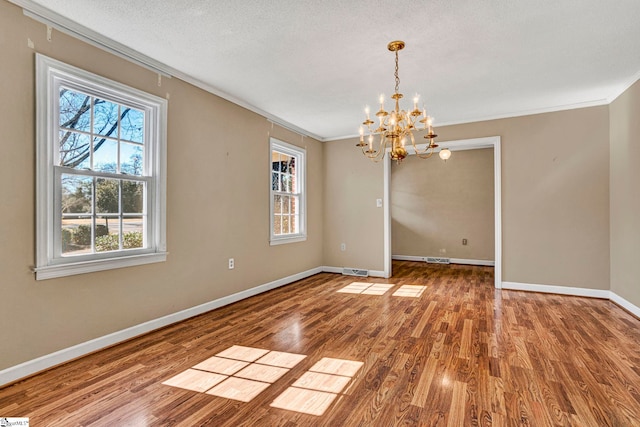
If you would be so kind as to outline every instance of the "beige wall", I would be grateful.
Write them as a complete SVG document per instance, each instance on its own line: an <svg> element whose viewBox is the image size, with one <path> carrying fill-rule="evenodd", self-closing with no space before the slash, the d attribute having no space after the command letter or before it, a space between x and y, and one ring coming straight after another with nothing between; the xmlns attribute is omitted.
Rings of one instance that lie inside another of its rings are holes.
<svg viewBox="0 0 640 427"><path fill-rule="evenodd" d="M409 156L401 163L391 162L391 175L390 184L392 231L392 254L408 256L435 256L479 260L494 260L494 148L472 150L456 151L448 161L444 162L436 154L428 159L421 159L415 156ZM462 245L462 239L467 239L468 245Z"/></svg>
<svg viewBox="0 0 640 427"><path fill-rule="evenodd" d="M611 202L611 290L640 308L640 114L640 80L610 104L610 162L611 176L610 180Z"/></svg>
<svg viewBox="0 0 640 427"><path fill-rule="evenodd" d="M350 267L381 271L384 269L383 256L383 209L376 207L376 199L383 199L383 164L372 162L363 158L360 148L355 147L357 140L349 141L333 141L324 143L325 150L324 179L325 200L324 209L324 265L334 267ZM346 251L341 251L341 243L346 243Z"/></svg>
<svg viewBox="0 0 640 427"><path fill-rule="evenodd" d="M0 112L1 145L0 179L3 183L3 201L0 205L0 287L3 316L0 331L0 370L119 330L322 265L323 146L319 142L271 125L266 119L177 79L164 78L159 88L156 74L55 31L51 42L46 41L46 27L24 16L21 9L2 0L0 4L0 54L2 58ZM35 51L162 97L169 97L167 203L167 241L169 254L167 262L36 282L30 268L34 265L35 155L34 57ZM308 167L308 241L269 247L269 135L307 149ZM227 270L227 260L235 257L236 270ZM28 48L27 39L34 41L35 49Z"/></svg>
<svg viewBox="0 0 640 427"><path fill-rule="evenodd" d="M609 127L608 106L601 106L505 119L441 127L437 129L439 142L493 136L501 136L502 160L502 217L503 281L609 290ZM325 150L325 164L344 175L341 180L334 176L325 176L325 189L328 199L334 193L341 200L325 210L325 243L331 245L332 265L345 265L346 261L369 260L366 264L354 267L381 268L383 264L383 248L372 227L379 227L378 233L382 233L382 212L369 207L382 192L382 165L369 165L355 146L356 138L328 143ZM366 242L357 255L334 251L337 237L348 233L357 241ZM358 218L352 218L353 212L358 212ZM367 221L368 227L362 227L362 221ZM361 158L352 163L350 158Z"/></svg>

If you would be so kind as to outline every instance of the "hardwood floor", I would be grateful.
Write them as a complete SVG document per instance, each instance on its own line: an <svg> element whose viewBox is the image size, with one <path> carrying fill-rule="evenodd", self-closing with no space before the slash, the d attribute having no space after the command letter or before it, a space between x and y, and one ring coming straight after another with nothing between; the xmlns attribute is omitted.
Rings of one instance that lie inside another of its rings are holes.
<svg viewBox="0 0 640 427"><path fill-rule="evenodd" d="M612 303L602 300L510 291L494 290L492 267L447 266L395 261L393 279L364 279L324 273L156 331L0 389L0 417L29 417L32 426L355 426L504 426L640 426L640 321ZM352 282L387 283L393 287L356 285L338 293Z"/></svg>

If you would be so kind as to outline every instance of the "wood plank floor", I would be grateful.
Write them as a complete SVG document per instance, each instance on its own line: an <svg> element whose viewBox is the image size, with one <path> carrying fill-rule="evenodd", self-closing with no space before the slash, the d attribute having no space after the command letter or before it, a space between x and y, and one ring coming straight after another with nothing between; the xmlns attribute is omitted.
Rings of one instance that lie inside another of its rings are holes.
<svg viewBox="0 0 640 427"><path fill-rule="evenodd" d="M0 389L0 417L29 417L32 426L441 426L640 426L640 321L612 303L602 300L510 291L494 290L492 267L447 266L395 261L393 279L364 279L324 273L159 330ZM338 293L352 282L387 283L393 287L357 285ZM400 290L402 285L426 286L426 290L409 286Z"/></svg>

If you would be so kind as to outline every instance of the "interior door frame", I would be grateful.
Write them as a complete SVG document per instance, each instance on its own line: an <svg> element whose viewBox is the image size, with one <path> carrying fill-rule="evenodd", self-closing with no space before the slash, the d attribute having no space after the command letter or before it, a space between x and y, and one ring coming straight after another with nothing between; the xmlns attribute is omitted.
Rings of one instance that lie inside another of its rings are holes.
<svg viewBox="0 0 640 427"><path fill-rule="evenodd" d="M493 148L494 152L494 217L495 251L494 285L496 289L502 289L502 235L501 202L502 195L501 188L501 136L488 137L440 142L437 151L447 148L453 152L457 151L486 148ZM391 227L390 187L391 175L391 161L390 156L386 154L384 162L384 225L383 229L384 235L384 277L389 278L392 274ZM406 147L410 156L416 154L412 147ZM425 150L426 144L418 145L418 149Z"/></svg>

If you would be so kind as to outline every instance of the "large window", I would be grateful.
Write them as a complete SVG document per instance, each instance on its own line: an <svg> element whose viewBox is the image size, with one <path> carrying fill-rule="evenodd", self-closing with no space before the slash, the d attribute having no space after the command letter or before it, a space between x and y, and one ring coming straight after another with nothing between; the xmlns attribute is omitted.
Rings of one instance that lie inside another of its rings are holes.
<svg viewBox="0 0 640 427"><path fill-rule="evenodd" d="M270 241L272 245L306 240L305 189L305 150L272 138L270 141L271 147L271 236Z"/></svg>
<svg viewBox="0 0 640 427"><path fill-rule="evenodd" d="M38 279L43 279L165 260L165 203L166 101L157 97L95 75L41 55L37 55L37 259L36 274Z"/></svg>

